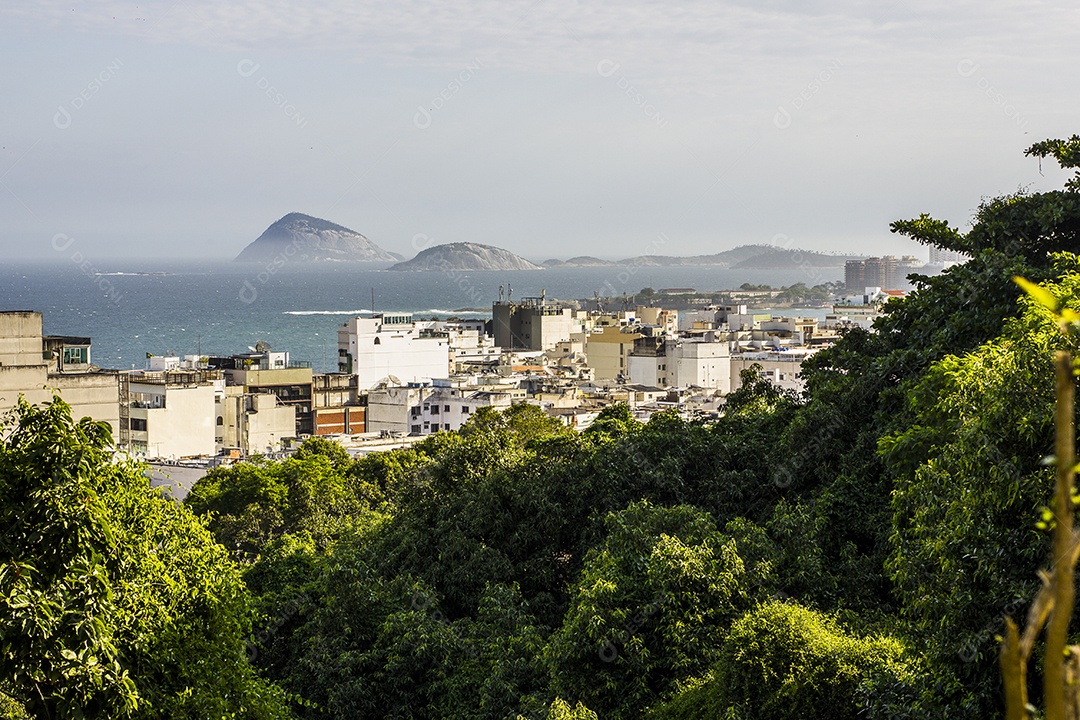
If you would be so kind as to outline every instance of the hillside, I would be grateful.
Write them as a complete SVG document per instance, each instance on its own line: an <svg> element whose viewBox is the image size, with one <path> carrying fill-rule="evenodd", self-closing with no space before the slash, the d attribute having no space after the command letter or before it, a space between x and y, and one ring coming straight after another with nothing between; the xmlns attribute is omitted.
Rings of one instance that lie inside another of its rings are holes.
<svg viewBox="0 0 1080 720"><path fill-rule="evenodd" d="M426 248L411 260L395 264L387 269L397 271L491 271L540 270L544 268L502 248L474 243L450 243Z"/></svg>
<svg viewBox="0 0 1080 720"><path fill-rule="evenodd" d="M304 261L336 261L389 263L402 259L399 255L388 252L358 232L331 222L293 211L272 224L255 240L245 247L235 258L235 262L272 262L277 258Z"/></svg>
<svg viewBox="0 0 1080 720"><path fill-rule="evenodd" d="M746 258L730 266L735 269L770 269L788 267L793 263L801 266L824 267L843 267L848 260L860 259L865 256L830 254L811 251L793 250L775 247L768 247L765 251Z"/></svg>
<svg viewBox="0 0 1080 720"><path fill-rule="evenodd" d="M841 266L854 256L841 256L761 244L739 246L719 253L689 256L645 255L626 259L618 263L624 265L668 267L673 266L712 266L728 268L771 268L787 266L793 263L804 266L825 267Z"/></svg>

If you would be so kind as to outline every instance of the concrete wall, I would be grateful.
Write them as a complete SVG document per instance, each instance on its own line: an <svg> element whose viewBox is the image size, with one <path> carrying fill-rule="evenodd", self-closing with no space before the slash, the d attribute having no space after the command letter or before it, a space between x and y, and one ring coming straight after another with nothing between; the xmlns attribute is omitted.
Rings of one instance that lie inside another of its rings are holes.
<svg viewBox="0 0 1080 720"><path fill-rule="evenodd" d="M276 396L266 393L244 395L247 406L241 417L245 426L242 436L241 449L250 454L280 451L282 439L295 437L296 407L279 405Z"/></svg>
<svg viewBox="0 0 1080 720"><path fill-rule="evenodd" d="M72 408L72 417L77 420L86 417L109 423L112 428L114 441L118 440L119 416L119 388L118 373L112 372L77 374L48 374L45 365L32 366L0 366L0 415L16 406L20 393L31 404L42 404L51 400L55 389Z"/></svg>
<svg viewBox="0 0 1080 720"><path fill-rule="evenodd" d="M729 347L726 341L720 342L681 342L668 351L670 385L679 387L694 386L715 389L725 394L731 391L731 368Z"/></svg>
<svg viewBox="0 0 1080 720"><path fill-rule="evenodd" d="M165 393L165 408L130 408L131 419L145 419L147 431L137 431L133 429L131 435L133 443L145 443L145 453L147 457L160 458L177 458L216 454L215 429L216 410L214 385L202 385L187 387L168 386L131 382L131 393Z"/></svg>
<svg viewBox="0 0 1080 720"><path fill-rule="evenodd" d="M643 355L631 355L628 359L628 376L631 383L655 387L664 387L667 382L667 370L666 366L667 358L663 356Z"/></svg>
<svg viewBox="0 0 1080 720"><path fill-rule="evenodd" d="M431 387L416 388L398 387L391 387L369 391L366 422L368 432L379 432L386 431L406 434L410 432L411 419L410 408L418 406L435 392Z"/></svg>
<svg viewBox="0 0 1080 720"><path fill-rule="evenodd" d="M40 312L22 311L0 312L0 366L27 365L36 365L43 364L42 353L42 316Z"/></svg>
<svg viewBox="0 0 1080 720"><path fill-rule="evenodd" d="M776 387L798 391L802 390L805 386L804 382L797 376L801 369L801 360L744 359L733 356L730 361L731 385L731 392L742 386L741 377L741 372L755 364L761 365L764 376Z"/></svg>

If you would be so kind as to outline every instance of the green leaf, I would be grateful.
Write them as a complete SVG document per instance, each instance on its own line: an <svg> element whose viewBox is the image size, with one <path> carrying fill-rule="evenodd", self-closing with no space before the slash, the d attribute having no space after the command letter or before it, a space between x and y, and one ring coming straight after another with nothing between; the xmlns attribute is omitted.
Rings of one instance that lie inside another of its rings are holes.
<svg viewBox="0 0 1080 720"><path fill-rule="evenodd" d="M1013 281L1025 291L1030 296L1042 305L1056 314L1060 306L1060 302L1056 296L1048 290L1020 276L1013 276Z"/></svg>

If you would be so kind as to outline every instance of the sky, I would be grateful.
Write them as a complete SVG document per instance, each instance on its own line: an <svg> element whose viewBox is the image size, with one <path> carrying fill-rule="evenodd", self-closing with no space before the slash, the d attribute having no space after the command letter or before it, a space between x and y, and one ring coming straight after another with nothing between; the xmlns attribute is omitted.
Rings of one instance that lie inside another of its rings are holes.
<svg viewBox="0 0 1080 720"><path fill-rule="evenodd" d="M754 242L859 254L926 254L925 247L889 232L889 222L929 213L966 230L981 200L1007 193L1059 189L1065 176L1054 164L1022 155L1033 142L1080 132L1080 7L1070 2L833 2L801 0L655 2L544 0L229 2L218 0L45 0L0 4L0 258L69 259L74 242L86 258L232 258L276 219L295 210L343 225L408 258L430 243L475 242L496 245L533 259L703 254Z"/></svg>

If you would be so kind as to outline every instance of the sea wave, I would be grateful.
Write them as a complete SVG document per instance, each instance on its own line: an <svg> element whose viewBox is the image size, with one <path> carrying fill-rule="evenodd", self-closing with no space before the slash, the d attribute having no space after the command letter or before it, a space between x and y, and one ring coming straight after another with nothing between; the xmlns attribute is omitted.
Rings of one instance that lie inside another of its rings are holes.
<svg viewBox="0 0 1080 720"><path fill-rule="evenodd" d="M347 315L351 316L360 315L370 315L374 312L370 310L292 310L290 311L283 311L282 314L303 316L310 315ZM468 308L452 310L448 309L431 308L421 310L405 311L414 315L453 315L465 312L484 312L486 309L476 308Z"/></svg>
<svg viewBox="0 0 1080 720"><path fill-rule="evenodd" d="M349 316L371 314L372 310L304 310L300 311L283 311L282 314L291 315L351 315Z"/></svg>

